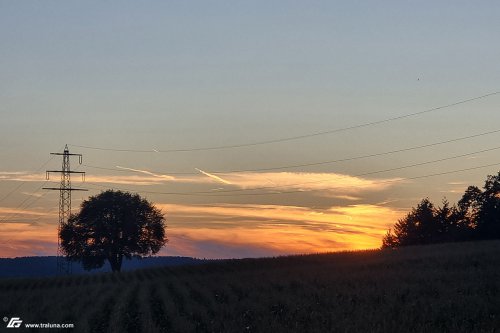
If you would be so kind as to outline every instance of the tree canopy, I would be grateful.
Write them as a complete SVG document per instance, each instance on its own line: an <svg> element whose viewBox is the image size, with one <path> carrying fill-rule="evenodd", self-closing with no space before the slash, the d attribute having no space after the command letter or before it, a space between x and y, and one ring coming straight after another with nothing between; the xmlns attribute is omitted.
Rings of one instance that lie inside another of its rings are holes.
<svg viewBox="0 0 500 333"><path fill-rule="evenodd" d="M70 261L81 261L86 270L102 267L107 259L113 271L120 271L123 257L130 259L133 256L143 256L157 253L167 242L165 234L165 221L163 213L146 200L135 194L119 191L107 190L82 202L80 212L70 217L68 221L60 230L61 248Z"/></svg>
<svg viewBox="0 0 500 333"><path fill-rule="evenodd" d="M496 175L488 175L482 190L475 186L469 186L456 205L450 206L449 201L443 200L442 206L436 207L428 198L424 199L403 218L397 221L384 237L382 247L391 248L410 245L425 244L443 242L488 239L500 239L500 172Z"/></svg>

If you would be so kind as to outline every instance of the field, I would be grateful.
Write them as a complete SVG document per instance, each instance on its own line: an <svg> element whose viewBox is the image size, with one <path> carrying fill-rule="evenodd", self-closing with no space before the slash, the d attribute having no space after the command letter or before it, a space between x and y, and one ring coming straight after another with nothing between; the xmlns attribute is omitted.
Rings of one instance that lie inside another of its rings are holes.
<svg viewBox="0 0 500 333"><path fill-rule="evenodd" d="M20 317L24 323L74 323L73 332L329 332L498 332L500 328L500 241L488 241L403 248L399 250L369 251L284 257L279 258L218 261L202 265L147 269L117 274L105 274L35 279L0 279L0 317Z"/></svg>

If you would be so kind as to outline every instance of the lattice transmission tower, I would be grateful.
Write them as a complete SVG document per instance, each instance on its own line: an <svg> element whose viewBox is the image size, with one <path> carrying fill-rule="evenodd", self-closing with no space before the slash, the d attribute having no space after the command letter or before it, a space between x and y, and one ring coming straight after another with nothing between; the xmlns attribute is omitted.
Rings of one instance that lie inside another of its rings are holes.
<svg viewBox="0 0 500 333"><path fill-rule="evenodd" d="M82 164L82 154L70 154L69 151L68 146L66 145L63 153L49 153L52 155L58 155L63 157L62 166L62 170L46 170L46 180L50 180L50 173L60 173L61 177L60 183L60 187L43 187L47 190L56 190L60 191L59 206L58 244L57 255L57 269L59 274L71 274L71 262L65 257L61 247L61 242L60 233L63 225L67 223L71 213L71 191L87 191L87 189L77 188L72 188L71 183L71 174L81 174L83 182L85 177L85 172L75 171L70 171L70 156L79 156L79 164Z"/></svg>

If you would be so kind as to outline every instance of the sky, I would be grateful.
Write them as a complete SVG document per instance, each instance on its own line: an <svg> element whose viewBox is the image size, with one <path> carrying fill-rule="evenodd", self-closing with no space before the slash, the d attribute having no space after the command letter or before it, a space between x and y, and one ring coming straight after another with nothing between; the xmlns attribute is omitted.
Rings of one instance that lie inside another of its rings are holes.
<svg viewBox="0 0 500 333"><path fill-rule="evenodd" d="M89 192L73 192L72 212L76 213L82 201L107 189L126 190L143 195L165 213L169 243L159 254L214 258L237 258L378 248L386 231L425 196L437 204L444 198L455 203L468 185L482 186L487 175L500 171L500 92L500 45L498 41L500 5L497 1L32 1L0 1L0 257L56 255L59 193L41 188L59 185L56 173L46 182L45 171L61 168L61 158L49 153L62 151L67 143L71 153L83 154L83 164L72 158L71 170L86 171L85 183L78 177L71 178L74 187L88 188Z"/></svg>

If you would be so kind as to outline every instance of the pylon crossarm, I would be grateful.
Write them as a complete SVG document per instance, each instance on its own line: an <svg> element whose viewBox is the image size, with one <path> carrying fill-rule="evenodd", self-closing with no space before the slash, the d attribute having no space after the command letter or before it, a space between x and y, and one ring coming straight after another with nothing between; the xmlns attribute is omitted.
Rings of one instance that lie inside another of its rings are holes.
<svg viewBox="0 0 500 333"><path fill-rule="evenodd" d="M66 188L62 190L69 191L88 191L88 189L72 188ZM41 189L50 190L61 190L61 188L51 187L45 187Z"/></svg>

